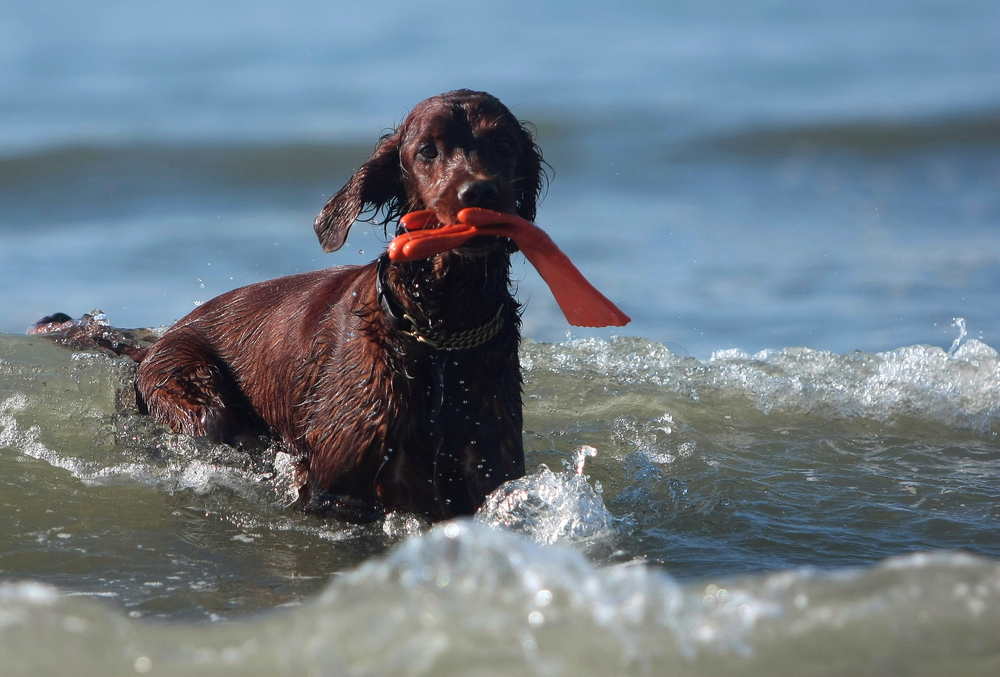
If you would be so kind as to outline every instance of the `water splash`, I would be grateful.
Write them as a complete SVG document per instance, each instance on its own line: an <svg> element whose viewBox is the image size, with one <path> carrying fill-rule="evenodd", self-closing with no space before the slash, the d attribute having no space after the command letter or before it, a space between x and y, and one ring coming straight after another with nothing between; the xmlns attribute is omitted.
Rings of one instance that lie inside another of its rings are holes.
<svg viewBox="0 0 1000 677"><path fill-rule="evenodd" d="M577 475L582 475L587 458L596 458L597 454L597 449L588 445L582 445L577 447L574 453L575 459L575 471Z"/></svg>
<svg viewBox="0 0 1000 677"><path fill-rule="evenodd" d="M953 357L958 350L962 340L967 336L966 322L964 318L957 317L953 318L953 322L951 326L959 328L959 335L953 342L948 352L948 357Z"/></svg>
<svg viewBox="0 0 1000 677"><path fill-rule="evenodd" d="M574 464L564 462L564 472L555 473L542 463L534 474L506 483L492 493L475 517L481 522L496 526L503 526L537 542L546 544L565 543L588 549L612 547L617 534L616 520L605 506L600 485L591 486L583 472L586 459L597 456L597 450L587 444L576 448Z"/></svg>

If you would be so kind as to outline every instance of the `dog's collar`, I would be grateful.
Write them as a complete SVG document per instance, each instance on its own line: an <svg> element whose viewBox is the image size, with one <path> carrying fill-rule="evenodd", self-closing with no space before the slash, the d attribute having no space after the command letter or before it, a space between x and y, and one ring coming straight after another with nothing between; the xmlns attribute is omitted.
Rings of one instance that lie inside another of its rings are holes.
<svg viewBox="0 0 1000 677"><path fill-rule="evenodd" d="M450 332L442 328L423 327L408 313L394 296L386 290L383 280L383 276L388 265L388 258L382 255L377 262L376 287L377 297L382 310L390 326L396 331L430 347L435 350L446 351L464 350L478 347L493 338L503 326L503 314L504 306L501 304L493 318L477 327L457 332Z"/></svg>

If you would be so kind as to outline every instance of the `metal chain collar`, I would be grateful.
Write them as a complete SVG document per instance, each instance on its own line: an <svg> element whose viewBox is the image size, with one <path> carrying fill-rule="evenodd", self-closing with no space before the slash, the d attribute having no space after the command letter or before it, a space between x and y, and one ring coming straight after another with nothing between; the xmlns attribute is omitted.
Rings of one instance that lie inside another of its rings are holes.
<svg viewBox="0 0 1000 677"><path fill-rule="evenodd" d="M421 327L417 320L407 313L400 303L388 293L383 284L382 277L388 265L388 260L384 255L377 262L376 289L379 303L391 327L400 333L410 337L436 350L447 351L464 350L479 346L496 336L504 324L503 317L504 305L501 304L493 318L480 326L457 332L449 332L443 329L435 329L431 327Z"/></svg>
<svg viewBox="0 0 1000 677"><path fill-rule="evenodd" d="M399 330L403 334L409 336L420 342L425 344L436 350L449 351L469 349L483 344L495 336L503 326L502 305L491 320L475 328L453 333L441 330L435 330L431 328L421 329L414 318L406 313L402 317L411 324L414 329L408 330Z"/></svg>

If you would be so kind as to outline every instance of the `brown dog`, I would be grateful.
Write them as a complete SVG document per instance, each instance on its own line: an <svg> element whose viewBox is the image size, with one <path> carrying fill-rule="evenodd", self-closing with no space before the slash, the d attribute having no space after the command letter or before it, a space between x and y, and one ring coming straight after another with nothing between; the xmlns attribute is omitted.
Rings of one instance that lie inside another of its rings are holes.
<svg viewBox="0 0 1000 677"><path fill-rule="evenodd" d="M518 356L520 307L509 291L510 254L517 248L506 238L483 236L433 258L403 263L391 262L385 254L369 265L341 267L271 280L235 290L205 303L171 328L147 353L138 369L137 390L152 416L177 431L234 443L247 436L275 433L301 457L312 499L326 495L325 504L344 513L371 508L417 512L436 520L474 512L500 483L523 475L521 380ZM543 177L541 156L530 134L500 101L486 93L460 90L421 101L395 131L380 140L373 154L328 202L314 224L325 251L340 249L353 222L365 213L384 226L413 210L432 209L441 223L456 223L456 214L465 207L481 207L533 220Z"/></svg>

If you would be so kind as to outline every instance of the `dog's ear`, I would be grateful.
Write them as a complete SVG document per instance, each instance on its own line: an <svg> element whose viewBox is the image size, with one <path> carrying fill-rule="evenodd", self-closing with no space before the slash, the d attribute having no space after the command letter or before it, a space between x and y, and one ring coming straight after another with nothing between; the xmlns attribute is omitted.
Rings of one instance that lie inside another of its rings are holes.
<svg viewBox="0 0 1000 677"><path fill-rule="evenodd" d="M344 245L351 226L365 211L372 211L372 222L381 211L384 225L398 217L405 201L400 169L399 144L400 135L398 131L381 138L372 156L359 168L341 190L331 197L314 222L314 229L325 252L334 252Z"/></svg>
<svg viewBox="0 0 1000 677"><path fill-rule="evenodd" d="M516 209L518 216L529 221L535 222L537 202L542 190L546 175L543 167L544 161L539 148L535 142L531 130L522 122L519 126L522 136L523 151L520 156L517 171L517 178L515 182L516 198Z"/></svg>

